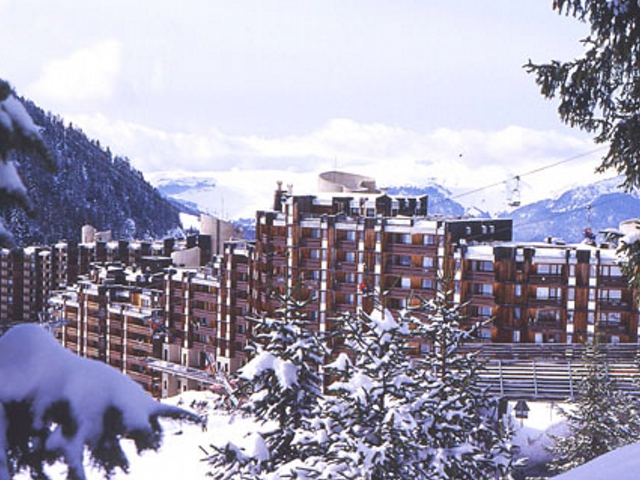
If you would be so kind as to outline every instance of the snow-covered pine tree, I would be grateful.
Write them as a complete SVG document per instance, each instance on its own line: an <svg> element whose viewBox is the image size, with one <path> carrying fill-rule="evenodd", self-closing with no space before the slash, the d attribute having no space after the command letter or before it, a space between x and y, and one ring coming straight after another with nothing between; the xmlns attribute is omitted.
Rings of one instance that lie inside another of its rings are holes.
<svg viewBox="0 0 640 480"><path fill-rule="evenodd" d="M289 462L305 458L308 454L305 444L293 442L296 432L317 410L322 393L322 378L320 369L328 352L323 341L304 312L304 308L308 301L299 301L291 296L277 296L281 306L273 315L253 320L252 340L249 347L251 359L240 371L240 395L247 398L240 408L242 412L255 418L264 428L261 432L252 434L248 440L249 448L229 443L223 446L212 446L217 452L208 459L212 466L211 477L220 480L246 478L267 478L269 474Z"/></svg>
<svg viewBox="0 0 640 480"><path fill-rule="evenodd" d="M314 427L324 429L321 435L312 431L300 435L304 442L315 442L323 454L311 460L315 471L311 478L331 479L339 478L379 480L389 478L428 478L428 465L429 445L421 442L419 432L431 423L431 406L420 399L423 381L430 381L429 372L417 370L408 352L411 328L415 326L412 318L404 316L397 320L376 300L376 308L369 314L361 311L358 315L342 315L340 330L346 349L326 369L327 374L333 377L323 409Z"/></svg>
<svg viewBox="0 0 640 480"><path fill-rule="evenodd" d="M586 373L579 386L575 402L567 407L558 409L566 419L568 430L568 435L551 437L556 443L550 448L553 458L549 466L551 471L562 472L572 469L612 450L640 440L640 422L637 402L630 396L617 388L614 378L610 375L604 354L598 343L588 346L584 355Z"/></svg>
<svg viewBox="0 0 640 480"><path fill-rule="evenodd" d="M111 367L100 362L79 357L62 347L48 331L38 325L24 324L13 328L0 338L0 461L0 480L11 480L18 473L25 470L34 478L44 480L48 478L44 467L59 460L68 466L68 479L83 480L85 476L85 457L88 452L94 465L102 469L108 478L117 467L127 472L129 463L120 443L125 438L133 440L138 450L159 449L162 435L159 419L163 417L199 422L199 417L182 409L157 402L132 380Z"/></svg>
<svg viewBox="0 0 640 480"><path fill-rule="evenodd" d="M425 401L432 402L432 423L426 431L421 432L431 449L429 478L446 479L483 479L510 478L512 465L511 427L507 420L498 416L498 399L489 396L477 383L479 371L482 367L473 354L460 352L461 343L473 340L474 330L462 328L462 305L451 303L448 292L443 287L433 300L423 302L414 310L414 314L425 315L423 326L420 330L430 348L416 367L429 371L433 381L429 383L423 394ZM442 285L449 285L443 280Z"/></svg>
<svg viewBox="0 0 640 480"><path fill-rule="evenodd" d="M509 478L511 468L511 450L508 440L508 428L497 415L497 401L488 397L476 384L478 365L472 356L459 352L460 344L471 336L460 326L460 307L449 304L445 292L440 292L432 302L417 299L416 306L408 308L395 320L379 301L374 312L344 316L341 331L350 354L342 354L325 369L336 379L329 387L329 393L321 413L315 420L314 427L322 430L300 435L307 443L316 439L317 448L324 454L308 460L305 469L299 469L299 478L335 479L340 478L380 480L389 479L482 479ZM427 354L411 358L409 352L415 340L426 341L429 347ZM314 474L308 474L310 465L314 467Z"/></svg>
<svg viewBox="0 0 640 480"><path fill-rule="evenodd" d="M36 153L38 157L44 160L51 169L55 169L56 165L55 158L45 144L38 129L22 104L15 95L10 85L0 78L0 206L6 206L16 203L31 215L36 214L27 194L27 190L16 168L16 161L11 156L12 152L21 154L29 152ZM14 247L14 242L13 236L0 219L0 246Z"/></svg>

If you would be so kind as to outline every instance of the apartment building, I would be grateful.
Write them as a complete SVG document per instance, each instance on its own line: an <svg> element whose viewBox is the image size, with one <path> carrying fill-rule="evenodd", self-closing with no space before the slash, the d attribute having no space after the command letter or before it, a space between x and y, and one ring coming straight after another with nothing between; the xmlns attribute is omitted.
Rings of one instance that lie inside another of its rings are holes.
<svg viewBox="0 0 640 480"><path fill-rule="evenodd" d="M374 179L331 172L321 176L317 195L296 195L278 184L272 209L257 212L255 242L220 240L230 233L212 221L206 227L217 234L217 240L200 233L180 242L169 240L161 242L114 241L90 231L80 244L62 242L53 246L0 252L0 320L5 323L36 320L51 293L49 323L56 327L61 343L80 355L104 361L128 374L155 395L169 396L185 390L206 388L213 382L211 374L233 374L247 362L246 348L254 317L272 314L281 306L276 297L289 295L308 301L304 307L314 329L334 331L333 320L338 313L372 309L372 292L379 294L391 312L404 308L412 294L432 299L443 276L454 279L452 298L464 305L468 325L481 323L478 341L511 343L588 342L599 336L607 342L638 342L638 304L616 262L615 249L605 246L513 242L511 219L447 218L428 213L428 198L393 196L377 188ZM636 222L626 222L627 231L637 229Z"/></svg>
<svg viewBox="0 0 640 480"><path fill-rule="evenodd" d="M385 306L393 311L405 307L410 294L418 294L426 299L434 297L441 276L453 276L455 250L463 243L490 243L511 240L511 219L447 219L427 214L427 196L416 198L393 197L376 189L374 181L366 178L348 182L342 177L336 176L345 183L338 193L296 196L279 187L275 195L274 210L257 212L254 272L254 307L261 311L271 312L279 306L273 299L272 291L310 301L304 309L320 331L332 330L331 319L341 312L355 313L359 309L371 310L371 292L384 293ZM330 183L325 176L323 184Z"/></svg>
<svg viewBox="0 0 640 480"><path fill-rule="evenodd" d="M162 277L134 272L123 267L111 265L92 269L91 276L50 296L46 322L54 330L62 345L81 356L107 363L128 375L150 392L159 392L159 385L147 363L147 358L161 356L163 340L156 332L154 325L161 322L163 309L162 300Z"/></svg>
<svg viewBox="0 0 640 480"><path fill-rule="evenodd" d="M162 395L166 396L190 389L199 389L205 386L202 376L185 369L193 368L219 372L224 375L235 372L248 361L245 349L247 345L251 307L253 245L243 241L227 241L224 246L222 255L215 256L209 266L198 269L187 269L173 268L165 277L164 287L165 309L165 326L168 333L163 348L162 363L155 364L162 377Z"/></svg>
<svg viewBox="0 0 640 480"><path fill-rule="evenodd" d="M497 342L554 343L581 343L593 341L596 333L600 340L610 343L638 343L638 306L633 293L628 287L626 278L618 267L615 249L608 246L598 247L584 244L574 245L561 245L549 243L505 244L470 246L458 249L455 256L459 267L456 276L456 301L468 301L467 313L472 321L483 322L491 319L491 335L486 338Z"/></svg>

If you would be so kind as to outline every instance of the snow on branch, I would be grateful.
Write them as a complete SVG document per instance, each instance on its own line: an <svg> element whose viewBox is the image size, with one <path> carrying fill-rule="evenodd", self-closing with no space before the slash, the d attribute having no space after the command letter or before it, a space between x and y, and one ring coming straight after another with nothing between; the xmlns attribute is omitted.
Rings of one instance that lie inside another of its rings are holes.
<svg viewBox="0 0 640 480"><path fill-rule="evenodd" d="M127 471L128 461L120 445L120 439L127 438L133 440L139 452L148 449L158 450L162 435L159 418L165 417L196 422L202 421L198 416L182 409L157 402L136 383L112 367L97 361L80 358L62 346L46 331L36 324L23 324L13 328L0 338L0 476L0 480L10 480L19 470L28 469L34 478L46 478L44 466L62 459L68 466L70 479L85 479L83 460L86 450L95 464L103 469L107 476L117 468Z"/></svg>

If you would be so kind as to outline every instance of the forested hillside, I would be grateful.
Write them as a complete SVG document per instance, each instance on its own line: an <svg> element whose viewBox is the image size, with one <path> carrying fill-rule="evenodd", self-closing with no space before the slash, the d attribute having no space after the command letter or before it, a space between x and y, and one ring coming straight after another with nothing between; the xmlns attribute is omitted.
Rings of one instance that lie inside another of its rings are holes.
<svg viewBox="0 0 640 480"><path fill-rule="evenodd" d="M23 100L24 105L36 124L42 128L42 136L57 159L59 167L55 173L46 170L42 163L23 157L14 157L20 165L19 171L35 207L35 216L31 218L20 208L4 208L0 212L15 236L18 243L24 245L55 242L62 239L79 240L82 225L91 224L99 230L112 230L115 238L159 238L180 225L178 207L166 200L145 180L140 172L132 168L127 158L112 155L109 149L101 147L99 142L90 140L78 129L70 125L65 126L62 119L43 111L28 100Z"/></svg>

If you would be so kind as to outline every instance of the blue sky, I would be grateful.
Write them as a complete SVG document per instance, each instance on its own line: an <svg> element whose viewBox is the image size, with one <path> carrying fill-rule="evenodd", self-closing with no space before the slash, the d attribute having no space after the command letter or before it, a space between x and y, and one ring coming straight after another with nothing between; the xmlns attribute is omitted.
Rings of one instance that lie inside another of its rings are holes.
<svg viewBox="0 0 640 480"><path fill-rule="evenodd" d="M458 0L218 0L156 1L0 0L0 42L11 47L0 49L1 76L43 108L59 114L118 153L129 156L134 165L152 178L167 170L230 177L230 172L241 172L247 178L269 179L290 174L296 180L335 166L395 183L437 179L455 192L534 169L594 149L588 137L559 123L553 102L542 100L532 78L521 67L529 60L568 59L580 53L579 39L586 35L586 27L551 10L551 0ZM596 155L554 169L551 176L527 179L532 197L563 188L566 183L591 181Z"/></svg>

